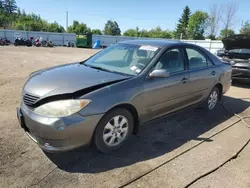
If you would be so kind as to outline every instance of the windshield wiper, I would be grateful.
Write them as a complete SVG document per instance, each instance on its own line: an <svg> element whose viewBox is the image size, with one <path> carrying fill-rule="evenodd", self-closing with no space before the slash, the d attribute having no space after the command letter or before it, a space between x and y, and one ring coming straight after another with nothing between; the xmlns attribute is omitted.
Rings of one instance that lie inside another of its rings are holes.
<svg viewBox="0 0 250 188"><path fill-rule="evenodd" d="M111 70L103 68L103 67L89 65L87 64L83 64L83 65L94 69L101 70L107 72L112 72L113 73L122 75L127 76L135 76L133 75L124 73Z"/></svg>
<svg viewBox="0 0 250 188"><path fill-rule="evenodd" d="M115 72L113 71L112 71L108 69L106 69L102 67L97 66L93 66L85 64L84 63L85 66L95 69L104 71L109 72Z"/></svg>

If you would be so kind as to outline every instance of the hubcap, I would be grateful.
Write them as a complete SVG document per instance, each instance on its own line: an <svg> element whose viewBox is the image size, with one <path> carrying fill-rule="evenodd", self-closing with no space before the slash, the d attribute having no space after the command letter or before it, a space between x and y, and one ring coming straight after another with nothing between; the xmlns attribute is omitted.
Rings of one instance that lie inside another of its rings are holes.
<svg viewBox="0 0 250 188"><path fill-rule="evenodd" d="M208 107L211 111L216 105L218 100L218 93L215 91L214 91L210 94L208 102Z"/></svg>
<svg viewBox="0 0 250 188"><path fill-rule="evenodd" d="M119 115L114 117L105 125L103 133L103 139L106 145L110 147L113 147L118 145L122 143L126 137L128 132L128 121L126 117Z"/></svg>

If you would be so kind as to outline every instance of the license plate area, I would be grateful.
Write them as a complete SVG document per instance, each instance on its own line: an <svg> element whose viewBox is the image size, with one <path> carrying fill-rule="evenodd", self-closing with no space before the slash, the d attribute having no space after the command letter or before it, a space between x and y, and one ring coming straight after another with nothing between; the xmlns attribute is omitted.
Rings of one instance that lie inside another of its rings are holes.
<svg viewBox="0 0 250 188"><path fill-rule="evenodd" d="M22 113L21 109L17 109L17 117L20 125L26 132L30 132L29 128L26 126L23 114Z"/></svg>
<svg viewBox="0 0 250 188"><path fill-rule="evenodd" d="M20 125L31 139L35 142L38 143L37 139L35 138L34 134L32 134L31 130L26 126L24 117L20 108L18 108L17 111L17 117Z"/></svg>

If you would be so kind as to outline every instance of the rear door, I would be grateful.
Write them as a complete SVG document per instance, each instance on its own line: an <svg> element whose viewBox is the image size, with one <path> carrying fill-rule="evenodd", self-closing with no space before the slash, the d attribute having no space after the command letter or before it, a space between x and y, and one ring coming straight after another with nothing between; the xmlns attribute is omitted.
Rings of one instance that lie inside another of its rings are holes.
<svg viewBox="0 0 250 188"><path fill-rule="evenodd" d="M190 86L192 91L192 95L195 100L194 102L198 102L202 100L207 97L208 94L216 81L218 73L216 71L215 66L213 63L205 53L201 50L197 48L193 47L186 47L186 53L188 61L188 68L190 75Z"/></svg>

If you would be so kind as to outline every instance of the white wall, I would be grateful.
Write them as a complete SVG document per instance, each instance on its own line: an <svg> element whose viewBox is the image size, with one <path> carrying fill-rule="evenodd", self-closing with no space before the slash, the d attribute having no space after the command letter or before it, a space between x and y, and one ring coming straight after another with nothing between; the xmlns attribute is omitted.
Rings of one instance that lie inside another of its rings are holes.
<svg viewBox="0 0 250 188"><path fill-rule="evenodd" d="M69 42L75 43L76 41L76 34L72 33L63 33L45 32L26 31L16 30L1 30L0 28L0 38L7 37L7 39L11 41L11 43L14 43L16 36L18 36L28 39L26 38L33 37L42 37L44 41L45 40L50 40L56 45L63 45Z"/></svg>
<svg viewBox="0 0 250 188"><path fill-rule="evenodd" d="M76 34L72 33L63 33L43 32L26 31L14 30L1 30L0 28L0 38L7 37L7 39L14 43L15 37L19 35L19 36L24 38L35 37L43 37L44 40L50 40L56 45L62 45L67 43L68 42L76 43ZM142 40L148 40L152 39L159 40L166 40L166 39L152 38L134 37L118 36L98 35L93 35L92 38L92 47L96 41L99 40L101 41L101 45L104 45L109 46L116 43L122 41L139 39ZM214 53L219 49L223 48L223 43L220 41L195 40L194 40L182 40L182 42L190 43L195 44L201 46Z"/></svg>

